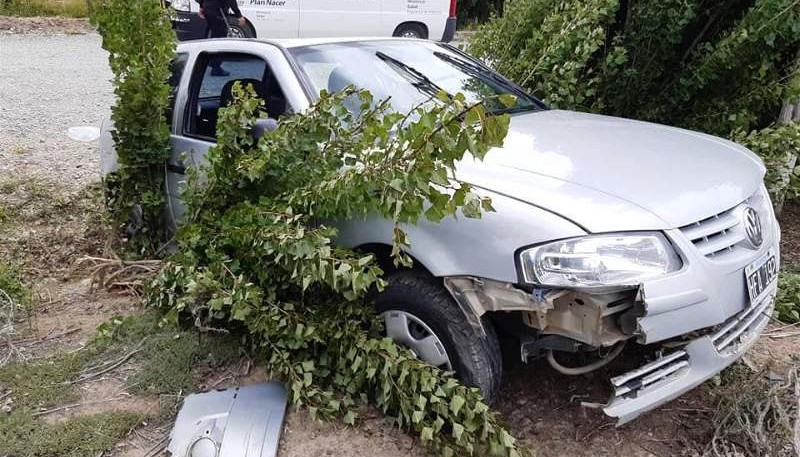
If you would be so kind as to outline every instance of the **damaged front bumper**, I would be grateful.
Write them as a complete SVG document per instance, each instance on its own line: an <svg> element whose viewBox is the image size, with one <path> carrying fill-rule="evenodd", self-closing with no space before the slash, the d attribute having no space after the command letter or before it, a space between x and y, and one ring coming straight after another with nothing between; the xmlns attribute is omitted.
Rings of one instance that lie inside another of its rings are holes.
<svg viewBox="0 0 800 457"><path fill-rule="evenodd" d="M670 401L690 390L712 377L737 360L755 343L767 324L774 307L774 293L770 293L761 303L746 309L719 326L714 333L693 340L681 349L663 355L657 359L637 369L611 379L614 390L610 401L603 409L605 414L618 419L618 425L631 421L643 413Z"/></svg>
<svg viewBox="0 0 800 457"><path fill-rule="evenodd" d="M780 230L765 191L762 187L758 194L727 212L688 226L664 231L683 260L683 269L648 281L626 291L586 291L562 289L528 289L497 281L466 277L445 277L445 284L469 321L480 328L480 317L486 313L519 313L523 326L517 336L530 338L520 344L523 361L556 351L579 352L582 344L587 349L611 348L623 340L649 348L660 348L656 359L639 368L611 379L613 392L608 403L602 406L602 411L622 424L678 397L719 373L738 359L755 343L767 324L773 311L777 285L775 275L763 277L769 284L762 290L749 291L749 278L764 265L778 266L780 262ZM763 241L756 246L747 244L740 212L757 207L765 220Z"/></svg>

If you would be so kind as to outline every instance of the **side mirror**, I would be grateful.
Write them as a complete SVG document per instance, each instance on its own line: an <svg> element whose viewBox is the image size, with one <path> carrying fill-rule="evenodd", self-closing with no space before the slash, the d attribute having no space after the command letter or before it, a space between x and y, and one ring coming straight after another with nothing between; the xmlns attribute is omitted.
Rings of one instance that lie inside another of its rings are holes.
<svg viewBox="0 0 800 457"><path fill-rule="evenodd" d="M278 126L278 123L275 119L269 118L265 119L258 119L252 128L251 133L254 139L258 140L264 136L265 132L270 132L276 130Z"/></svg>

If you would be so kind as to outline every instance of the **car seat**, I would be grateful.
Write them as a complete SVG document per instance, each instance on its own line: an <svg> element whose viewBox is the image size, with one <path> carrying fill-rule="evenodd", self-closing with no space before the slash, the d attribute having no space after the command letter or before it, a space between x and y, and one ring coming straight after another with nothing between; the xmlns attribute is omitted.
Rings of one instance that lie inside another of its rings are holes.
<svg viewBox="0 0 800 457"><path fill-rule="evenodd" d="M329 92L334 93L344 90L348 85L353 84L347 74L347 70L340 66L334 69L330 74L328 78L328 82L327 86Z"/></svg>

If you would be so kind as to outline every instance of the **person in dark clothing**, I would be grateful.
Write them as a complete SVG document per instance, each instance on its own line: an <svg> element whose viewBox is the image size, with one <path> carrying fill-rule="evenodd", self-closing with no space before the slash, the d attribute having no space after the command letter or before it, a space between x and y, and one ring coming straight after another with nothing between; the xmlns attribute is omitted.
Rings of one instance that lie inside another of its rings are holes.
<svg viewBox="0 0 800 457"><path fill-rule="evenodd" d="M240 11L236 0L195 0L200 4L199 16L206 21L206 36L209 38L223 38L228 36L228 24L225 16L228 10L232 11L235 18L237 18L239 26L244 27L246 22ZM213 60L210 64L212 67L212 76L227 76L230 74L222 69L220 62Z"/></svg>

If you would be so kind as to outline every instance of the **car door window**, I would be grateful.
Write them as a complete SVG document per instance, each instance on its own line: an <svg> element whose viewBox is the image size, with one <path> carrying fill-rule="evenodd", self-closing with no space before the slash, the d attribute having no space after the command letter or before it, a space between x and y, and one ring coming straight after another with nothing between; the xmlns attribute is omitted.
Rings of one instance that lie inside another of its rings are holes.
<svg viewBox="0 0 800 457"><path fill-rule="evenodd" d="M172 126L177 93L178 93L180 83L188 58L188 53L180 53L172 61L170 65L170 75L168 82L170 89L169 99L167 108L165 112L165 117L168 125Z"/></svg>
<svg viewBox="0 0 800 457"><path fill-rule="evenodd" d="M188 120L185 124L184 134L212 141L216 138L216 129L220 109L229 105L233 101L232 90L236 82L251 85L257 93L266 103L266 115L278 119L286 110L286 100L280 87L266 62L261 58L253 55L237 53L226 53L222 54L203 54L198 62L193 78L187 114Z"/></svg>

